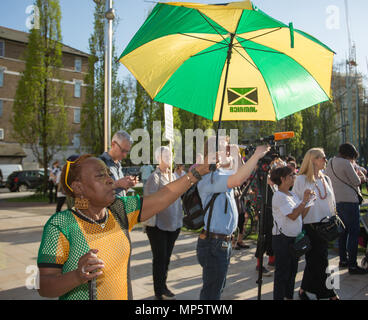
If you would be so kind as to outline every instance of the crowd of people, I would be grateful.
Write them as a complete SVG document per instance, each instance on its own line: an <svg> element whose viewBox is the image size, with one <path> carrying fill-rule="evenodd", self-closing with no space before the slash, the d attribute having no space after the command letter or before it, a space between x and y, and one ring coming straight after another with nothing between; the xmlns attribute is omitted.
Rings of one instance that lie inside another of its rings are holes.
<svg viewBox="0 0 368 320"><path fill-rule="evenodd" d="M199 235L196 248L197 259L202 271L202 283L199 300L219 300L224 289L232 250L245 250L249 248L243 241L243 228L250 214L248 210L251 206L255 211L257 220L261 210L259 204L260 192L254 178L259 162L270 150L269 146L258 146L248 160L242 157L238 146L229 144L228 138L219 142L219 151L210 149L211 137L206 141L203 154L197 154L196 163L188 168L178 163L171 173L171 151L165 146L158 147L154 155L158 164L156 168L149 164L141 166L143 196L127 196L127 190L140 182L136 176L124 176L120 161L128 156L133 141L127 132L118 130L112 138L110 150L97 157L91 155L71 156L61 170L58 162L54 162L50 177L50 202L56 186L57 190L57 203L56 212L45 225L38 255L38 265L40 272L40 295L65 299L132 299L130 272L131 245L130 232L135 224L142 222L152 251L152 271L154 296L156 300L172 300L177 296L166 286L171 256L183 224L182 195L196 183L203 206L209 208L205 214L203 228ZM275 157L269 167L267 183L267 201L265 205L264 243L258 242L256 253L257 261L256 270L262 268L263 276L271 276L269 269L274 269L274 285L273 296L275 300L293 299L299 259L290 250L290 246L301 233L309 236L311 249L305 254L305 267L298 295L301 300L310 300L313 293L318 299L338 300L338 296L334 290L326 287L328 260L328 242L320 237L316 228L325 217L338 213L346 228L338 240L339 248L340 268L348 268L349 274L367 274L366 270L357 265L357 255L359 231L359 187L366 179L367 171L356 164L358 153L352 144L347 143L340 146L338 155L328 161L322 148L314 148L307 151L299 169L294 157L283 158ZM265 253L268 257L268 268L264 267L260 259ZM245 198L240 197L245 186L248 190ZM69 209L61 211L65 200ZM238 228L237 238L232 236ZM215 171L210 165L216 163Z"/></svg>

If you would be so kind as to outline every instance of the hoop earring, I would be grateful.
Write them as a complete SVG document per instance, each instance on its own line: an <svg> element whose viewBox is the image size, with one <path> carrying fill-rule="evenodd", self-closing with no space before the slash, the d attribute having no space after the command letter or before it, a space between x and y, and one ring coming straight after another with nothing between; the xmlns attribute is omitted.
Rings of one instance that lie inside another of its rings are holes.
<svg viewBox="0 0 368 320"><path fill-rule="evenodd" d="M89 200L85 198L84 199L82 195L81 198L77 197L75 198L75 202L74 204L75 208L82 210L87 210L89 206Z"/></svg>

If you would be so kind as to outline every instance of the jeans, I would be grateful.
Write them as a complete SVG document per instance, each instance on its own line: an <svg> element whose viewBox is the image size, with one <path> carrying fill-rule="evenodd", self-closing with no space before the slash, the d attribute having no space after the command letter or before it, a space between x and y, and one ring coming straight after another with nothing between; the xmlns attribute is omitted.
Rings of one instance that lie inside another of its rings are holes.
<svg viewBox="0 0 368 320"><path fill-rule="evenodd" d="M231 241L225 241L217 239L200 239L199 237L197 245L197 258L203 270L202 274L203 284L200 294L200 300L220 300L221 295L226 283L226 278L232 250L231 245Z"/></svg>
<svg viewBox="0 0 368 320"><path fill-rule="evenodd" d="M154 290L155 296L159 296L165 293L167 289L166 283L169 265L171 256L174 246L176 240L180 232L180 228L173 232L169 231L164 231L156 227L152 227L146 226L146 232L149 239L152 251L153 257L153 261L152 266L153 274Z"/></svg>
<svg viewBox="0 0 368 320"><path fill-rule="evenodd" d="M272 244L275 257L275 266L274 283L274 287L273 296L274 300L284 300L284 298L293 299L294 290L295 284L295 280L297 272L298 266L298 258L292 255L288 246L295 241L295 237L288 237L282 234L279 235L272 235Z"/></svg>
<svg viewBox="0 0 368 320"><path fill-rule="evenodd" d="M345 231L339 238L339 250L340 262L348 262L348 267L353 268L357 266L357 260L358 242L360 230L360 222L359 203L338 202L337 205L337 209L339 216L342 220L346 227Z"/></svg>

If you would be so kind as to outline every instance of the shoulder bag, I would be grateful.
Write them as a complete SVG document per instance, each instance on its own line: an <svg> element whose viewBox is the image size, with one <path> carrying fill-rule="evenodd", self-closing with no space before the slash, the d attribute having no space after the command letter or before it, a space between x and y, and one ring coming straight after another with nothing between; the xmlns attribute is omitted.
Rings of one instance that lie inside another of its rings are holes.
<svg viewBox="0 0 368 320"><path fill-rule="evenodd" d="M297 258L299 258L309 251L311 248L311 244L310 239L303 229L296 237L293 243L289 245L289 251L291 255ZM288 236L284 235L281 230L278 226L276 221L274 220L276 224L277 229L279 230L280 234L286 237Z"/></svg>
<svg viewBox="0 0 368 320"><path fill-rule="evenodd" d="M345 228L345 226L343 222L340 218L336 212L336 215L335 215L331 217L328 216L322 219L321 219L320 223L313 226L314 229L318 234L321 238L328 242L332 241L336 239L344 232Z"/></svg>

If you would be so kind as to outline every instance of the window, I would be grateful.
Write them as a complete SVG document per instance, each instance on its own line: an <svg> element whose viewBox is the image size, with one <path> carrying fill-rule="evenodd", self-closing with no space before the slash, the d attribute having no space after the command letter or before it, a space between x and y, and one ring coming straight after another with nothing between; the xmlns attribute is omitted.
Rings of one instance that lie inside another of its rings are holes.
<svg viewBox="0 0 368 320"><path fill-rule="evenodd" d="M4 140L4 129L0 129L0 140Z"/></svg>
<svg viewBox="0 0 368 320"><path fill-rule="evenodd" d="M80 123L80 119L81 111L79 108L75 108L74 111L74 123Z"/></svg>
<svg viewBox="0 0 368 320"><path fill-rule="evenodd" d="M82 71L82 62L81 58L75 58L75 71L80 72Z"/></svg>
<svg viewBox="0 0 368 320"><path fill-rule="evenodd" d="M79 98L81 97L81 91L82 81L76 80L75 79L74 90L74 97Z"/></svg>
<svg viewBox="0 0 368 320"><path fill-rule="evenodd" d="M0 56L5 56L5 42L2 40L0 40Z"/></svg>
<svg viewBox="0 0 368 320"><path fill-rule="evenodd" d="M0 100L0 118L3 114L3 100Z"/></svg>
<svg viewBox="0 0 368 320"><path fill-rule="evenodd" d="M4 68L0 67L0 87L2 87L4 82Z"/></svg>
<svg viewBox="0 0 368 320"><path fill-rule="evenodd" d="M75 148L79 148L80 146L80 134L74 134L73 137L73 147Z"/></svg>

